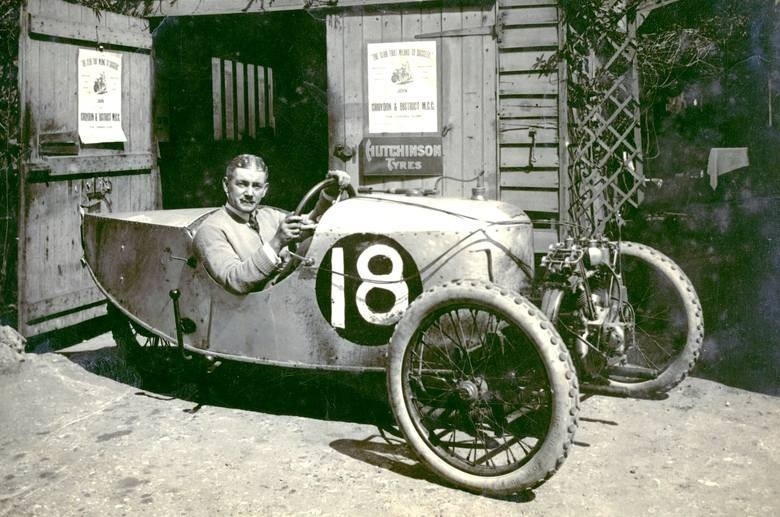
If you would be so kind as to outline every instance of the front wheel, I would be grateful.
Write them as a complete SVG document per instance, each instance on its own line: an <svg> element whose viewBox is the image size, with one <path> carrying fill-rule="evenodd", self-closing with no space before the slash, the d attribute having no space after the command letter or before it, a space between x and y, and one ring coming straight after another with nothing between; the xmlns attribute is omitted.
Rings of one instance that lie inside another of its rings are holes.
<svg viewBox="0 0 780 517"><path fill-rule="evenodd" d="M430 290L413 302L397 325L389 346L388 379L389 400L396 419L410 447L430 469L450 482L465 489L490 495L506 495L538 486L556 472L567 455L577 426L579 395L573 364L562 341L547 318L523 297L484 282L460 281Z"/></svg>
<svg viewBox="0 0 780 517"><path fill-rule="evenodd" d="M621 242L619 251L621 275L627 298L623 305L623 317L627 324L624 362L608 369L608 383L630 396L650 396L666 392L681 382L694 365L703 343L703 319L701 306L693 286L679 266L666 256L653 248L633 242Z"/></svg>

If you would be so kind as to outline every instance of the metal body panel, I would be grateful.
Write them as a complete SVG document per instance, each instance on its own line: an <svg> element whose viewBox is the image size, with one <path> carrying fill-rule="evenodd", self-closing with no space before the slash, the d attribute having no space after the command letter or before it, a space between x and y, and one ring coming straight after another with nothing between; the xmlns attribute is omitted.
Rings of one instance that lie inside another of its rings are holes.
<svg viewBox="0 0 780 517"><path fill-rule="evenodd" d="M349 334L349 323L338 329L328 311L340 292L334 249L351 261L367 247L394 257L403 257L414 273L401 281L408 285L406 298L398 302L401 310L422 290L456 279L484 279L517 291L529 286L533 265L532 227L527 216L514 206L498 202L418 198L398 196L365 196L337 203L324 215L308 245L307 262L299 265L291 274L263 291L237 296L220 287L193 258L191 240L201 221L214 209L204 209L84 216L83 231L85 257L99 286L114 303L143 326L173 341L176 334L170 290L179 289L181 316L195 322L195 331L184 335L185 347L199 352L253 362L326 369L383 369L388 341L365 343ZM364 246L354 253L349 247L354 241ZM381 291L388 285L380 282L375 287ZM382 325L391 331L393 324L382 321ZM357 286L368 279L354 279Z"/></svg>

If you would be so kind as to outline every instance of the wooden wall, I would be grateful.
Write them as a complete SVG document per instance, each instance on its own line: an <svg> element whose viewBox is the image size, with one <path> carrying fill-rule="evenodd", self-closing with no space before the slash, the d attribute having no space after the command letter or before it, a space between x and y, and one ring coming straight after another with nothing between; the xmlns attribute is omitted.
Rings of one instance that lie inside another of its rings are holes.
<svg viewBox="0 0 780 517"><path fill-rule="evenodd" d="M547 59L559 45L559 17L556 0L498 0L497 4L467 6L447 4L437 9L398 5L377 10L353 10L327 16L330 149L339 144L355 148L369 132L366 112L366 44L372 42L409 41L419 35L447 31L451 34L438 37L439 47L441 114L445 175L467 180L484 170L488 186L488 197L513 203L527 211L539 223L535 229L536 249L541 251L558 239L557 222L564 217L566 202L566 106L565 85L557 73L541 76L536 62ZM407 178L403 180L370 177L360 179L360 184L384 188L432 187L434 179ZM443 180L443 191L446 196L469 197L472 185ZM332 156L331 167L345 167L357 179L359 162L356 156L344 163ZM461 31L457 36L449 31Z"/></svg>
<svg viewBox="0 0 780 517"><path fill-rule="evenodd" d="M565 84L559 80L559 74L540 76L536 62L547 59L558 47L559 29L558 11L555 0L499 0L499 11L503 27L503 36L499 46L499 87L498 91L500 198L523 208L536 220L550 219L557 220L563 215L565 204L566 180L565 145L566 123ZM558 240L556 224L535 224L535 247L537 251L545 250L548 244Z"/></svg>
<svg viewBox="0 0 780 517"><path fill-rule="evenodd" d="M368 135L366 68L366 48L368 43L406 41L415 41L415 36L452 30L489 29L484 34L451 36L430 38L438 41L440 131L443 137L443 174L461 179L472 178L484 170L488 186L488 197L497 198L496 117L496 43L488 31L495 23L495 4L483 3L479 5L452 5L422 8L415 5L401 5L343 11L327 16L327 52L330 149L340 144L357 149L361 140ZM367 177L359 179L360 184L382 188L432 188L436 178L414 178ZM465 184L453 181L442 181L441 186L446 196L469 197L474 183ZM358 180L358 153L346 163L331 156L331 167L345 169Z"/></svg>
<svg viewBox="0 0 780 517"><path fill-rule="evenodd" d="M111 192L88 209L117 212L159 207L159 184L152 141L151 103L152 95L151 39L147 21L104 12L98 17L92 9L56 0L28 0L22 19L20 42L20 89L24 123L22 141L24 152L22 167L18 273L19 291L19 329L25 335L34 335L85 320L105 312L103 299L86 270L80 264L81 256L79 206L88 202L87 193L111 185ZM98 40L109 51L122 54L122 124L127 140L124 144L81 145L78 138L77 113L77 58L79 48L97 48Z"/></svg>

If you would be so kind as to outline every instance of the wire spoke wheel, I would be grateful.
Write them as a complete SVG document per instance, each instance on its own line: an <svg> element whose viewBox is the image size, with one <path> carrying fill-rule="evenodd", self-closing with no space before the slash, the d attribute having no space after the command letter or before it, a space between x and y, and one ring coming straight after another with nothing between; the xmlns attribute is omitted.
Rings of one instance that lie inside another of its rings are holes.
<svg viewBox="0 0 780 517"><path fill-rule="evenodd" d="M543 441L551 418L551 397L544 365L526 339L500 315L475 306L462 305L440 309L429 316L416 334L404 357L403 374L408 381L406 395L415 425L441 457L461 469L476 474L491 474L508 472L523 464Z"/></svg>
<svg viewBox="0 0 780 517"><path fill-rule="evenodd" d="M632 395L650 394L668 391L682 380L692 367L698 355L703 339L703 325L701 308L693 286L679 267L663 254L646 246L629 242L622 242L620 250L620 266L627 299L622 302L621 318L625 325L625 356L623 362L610 369L609 378L612 384L627 388Z"/></svg>
<svg viewBox="0 0 780 517"><path fill-rule="evenodd" d="M566 454L575 429L578 395L571 361L560 339L542 314L518 295L513 297L488 284L476 282L464 285L453 284L426 293L416 300L399 323L391 343L388 386L392 406L400 427L412 447L426 464L449 481L471 490L494 494L512 493L538 485L556 470Z"/></svg>

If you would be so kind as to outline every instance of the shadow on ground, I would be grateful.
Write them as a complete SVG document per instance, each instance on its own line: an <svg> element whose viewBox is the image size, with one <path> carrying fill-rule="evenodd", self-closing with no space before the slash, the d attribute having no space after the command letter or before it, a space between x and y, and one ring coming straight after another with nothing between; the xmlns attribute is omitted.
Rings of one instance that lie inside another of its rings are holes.
<svg viewBox="0 0 780 517"><path fill-rule="evenodd" d="M176 349L143 351L143 357L129 357L114 346L100 347L94 350L68 352L67 348L110 332L110 321L106 318L99 318L83 324L31 339L27 346L28 352L39 353L58 351L89 372L133 386L162 397L172 397L194 402L194 411L200 405L212 405L273 414L280 414L378 425L383 428L395 425L386 398L384 373L355 373L286 368L228 361L224 361L217 367L197 355L186 361ZM109 346L113 343L108 333L105 340Z"/></svg>
<svg viewBox="0 0 780 517"><path fill-rule="evenodd" d="M143 389L137 395L163 399L172 398L191 401L193 406L183 411L194 414L204 405L323 420L349 422L376 426L376 432L363 439L337 439L328 444L334 451L365 463L413 479L419 479L445 487L456 488L423 466L408 446L396 426L386 398L384 373L351 373L283 368L226 361L209 373L210 363L198 356L186 361L176 349L150 351L150 357L141 364L130 364L116 346L89 351L64 353L71 361L92 373ZM494 499L518 502L531 502L535 497L533 490L507 496L487 496Z"/></svg>
<svg viewBox="0 0 780 517"><path fill-rule="evenodd" d="M143 361L129 361L117 347L107 347L94 350L63 353L73 362L91 373L142 389L145 396L168 397L191 401L194 405L188 412L196 412L204 405L215 406L274 414L375 425L381 429L389 429L395 425L385 394L385 377L383 373L351 373L284 368L228 361L224 361L217 367L198 355L187 361L175 350L149 350Z"/></svg>

